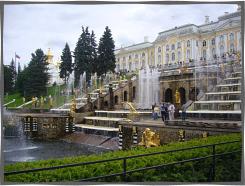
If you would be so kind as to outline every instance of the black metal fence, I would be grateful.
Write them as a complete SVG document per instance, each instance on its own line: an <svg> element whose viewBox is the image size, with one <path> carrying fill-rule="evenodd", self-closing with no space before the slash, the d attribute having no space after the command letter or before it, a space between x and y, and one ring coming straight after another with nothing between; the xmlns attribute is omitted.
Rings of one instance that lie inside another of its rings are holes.
<svg viewBox="0 0 245 186"><path fill-rule="evenodd" d="M72 164L68 164L60 166L56 166L43 168L39 168L27 170L18 171L6 172L4 174L5 176L19 174L27 173L31 173L41 171L60 169L71 167L81 166L88 165L103 163L105 163L115 161L122 161L123 168L122 172L100 176L87 178L76 181L92 181L100 179L108 178L118 176L122 176L122 181L127 181L127 176L130 174L137 172L154 169L158 169L161 168L175 165L182 164L189 162L199 161L211 158L212 160L211 166L211 170L207 181L213 181L215 180L215 176L216 160L217 158L241 152L241 148L238 149L233 151L221 153L216 153L216 146L229 144L241 142L242 141L237 140L235 141L225 142L206 145L198 146L196 146L185 148L173 150L161 152L157 152L145 154L136 155L116 158L111 159L94 161L90 162L84 162ZM212 150L212 154L207 156L201 157L192 158L170 163L153 166L140 168L138 169L131 170L127 170L127 160L130 159L149 156L164 154L177 152L181 152L195 149L199 149L200 148L211 148Z"/></svg>

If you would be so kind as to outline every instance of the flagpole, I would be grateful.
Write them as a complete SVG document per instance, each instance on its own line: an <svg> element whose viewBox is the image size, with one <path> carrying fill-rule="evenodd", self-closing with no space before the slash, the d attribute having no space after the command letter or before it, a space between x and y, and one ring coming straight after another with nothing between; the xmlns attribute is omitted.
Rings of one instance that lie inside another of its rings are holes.
<svg viewBox="0 0 245 186"><path fill-rule="evenodd" d="M17 73L16 68L16 51L15 53L15 60L14 64L15 62L14 66L15 70L14 68L15 73L14 77L16 82L16 71Z"/></svg>

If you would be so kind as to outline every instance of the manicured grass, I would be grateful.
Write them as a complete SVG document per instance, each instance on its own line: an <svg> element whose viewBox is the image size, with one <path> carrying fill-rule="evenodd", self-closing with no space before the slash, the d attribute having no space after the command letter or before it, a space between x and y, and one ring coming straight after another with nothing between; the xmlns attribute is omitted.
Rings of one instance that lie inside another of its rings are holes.
<svg viewBox="0 0 245 186"><path fill-rule="evenodd" d="M165 151L203 145L225 142L236 140L241 140L241 134L228 134L230 135L215 136L211 136L205 139L195 139L184 142L176 142L158 147L150 148L146 149L142 147L138 147L132 150L110 152L99 155L69 157L61 159L43 160L34 162L18 163L5 166L5 171L11 171L26 170L36 168L57 166L60 165L108 159L155 152ZM5 176L5 181L14 182L33 182L72 181L87 178L122 172L123 168L122 161L114 161L112 162L67 168L50 171L43 171L34 173L24 174ZM133 173L128 176L127 181L162 181L195 182L206 182L210 173L210 170L212 159L210 159L194 162L190 162L182 164L170 166L166 168L156 169ZM140 168L169 163L192 158L208 156L212 154L212 148L207 148L195 149L191 150L143 157L130 159L127 160L127 170L132 170ZM240 181L241 175L241 153L231 155L216 159L216 172L215 181ZM238 143L222 145L216 147L216 153L230 152L230 151L239 149L241 145L241 142ZM98 181L109 181L118 182L122 181L122 177L112 177L110 178L102 179Z"/></svg>
<svg viewBox="0 0 245 186"><path fill-rule="evenodd" d="M21 93L12 93L14 94L5 95L4 98L4 104L8 103L14 99L16 100L15 102L8 105L6 106L9 107L15 107L20 105L23 104L23 100L20 94Z"/></svg>
<svg viewBox="0 0 245 186"><path fill-rule="evenodd" d="M53 99L53 107L58 107L63 105L65 101L65 99L68 99L70 102L73 96L70 96L68 97L60 94L61 91L65 89L65 85L61 85L61 86L56 85L56 86L47 87L47 94L46 96L42 96L48 98L49 95L51 95ZM9 108L13 107L17 107L23 104L23 97L19 94L21 93L14 93L7 96L5 94L4 99L4 104L9 102L13 100L13 99L17 100L15 102L8 105L7 107ZM48 107L49 109L49 102L45 102L47 103L44 103L43 108L47 109ZM26 105L25 107L30 108L32 108L32 104L28 104L30 105ZM27 102L31 100L24 100Z"/></svg>

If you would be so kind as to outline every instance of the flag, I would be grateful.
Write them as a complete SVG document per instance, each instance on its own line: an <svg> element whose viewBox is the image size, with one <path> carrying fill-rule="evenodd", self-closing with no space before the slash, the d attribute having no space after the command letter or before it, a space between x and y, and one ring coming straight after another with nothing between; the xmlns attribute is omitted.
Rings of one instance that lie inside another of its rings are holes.
<svg viewBox="0 0 245 186"><path fill-rule="evenodd" d="M16 54L15 53L15 58L20 59L20 56Z"/></svg>

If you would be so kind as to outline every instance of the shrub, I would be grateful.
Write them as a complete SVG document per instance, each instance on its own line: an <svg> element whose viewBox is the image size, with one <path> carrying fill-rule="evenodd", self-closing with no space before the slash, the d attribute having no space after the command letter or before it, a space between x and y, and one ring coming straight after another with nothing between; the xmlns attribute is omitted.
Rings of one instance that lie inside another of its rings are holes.
<svg viewBox="0 0 245 186"><path fill-rule="evenodd" d="M136 147L135 149L124 151L117 151L105 153L100 155L80 156L75 157L51 160L46 160L31 162L11 164L5 166L5 172L24 170L36 168L48 167L74 163L84 162L108 159L155 152L166 151L190 147L231 141L236 140L241 140L241 134L228 134L230 135L216 136L211 136L206 139L194 139L189 141L183 142L172 143L158 147L150 148ZM10 182L36 182L73 181L93 177L117 173L121 173L123 169L122 160L110 162L76 167L60 169L49 171L43 171L26 174L13 175L5 176L5 181ZM160 168L137 172L127 175L127 182L152 181L167 181L190 182L206 182L210 175L212 159L210 158L200 161L191 162ZM145 167L159 165L197 157L203 157L212 154L212 148L208 148L192 149L192 150L176 152L130 159L127 160L127 171ZM217 158L216 163L216 176L214 181L240 181L241 175L241 153L234 154ZM241 142L217 146L216 151L218 153L227 152L240 149ZM100 181L123 181L122 177L118 176L99 180Z"/></svg>

